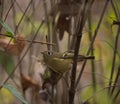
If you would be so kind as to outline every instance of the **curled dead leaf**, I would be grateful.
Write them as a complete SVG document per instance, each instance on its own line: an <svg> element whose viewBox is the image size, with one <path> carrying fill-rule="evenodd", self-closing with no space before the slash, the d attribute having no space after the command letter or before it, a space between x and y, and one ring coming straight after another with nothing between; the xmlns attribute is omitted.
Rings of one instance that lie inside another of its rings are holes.
<svg viewBox="0 0 120 104"><path fill-rule="evenodd" d="M70 30L71 18L70 19L69 15L65 14L60 14L60 15L56 24L56 27L59 32L59 39L62 40L64 35L64 32L67 31L70 35Z"/></svg>
<svg viewBox="0 0 120 104"><path fill-rule="evenodd" d="M33 88L33 87L37 89L39 89L40 88L38 83L34 81L29 77L27 76L23 76L25 75L21 74L21 82L23 91L25 91L29 88Z"/></svg>
<svg viewBox="0 0 120 104"><path fill-rule="evenodd" d="M20 55L24 48L26 44L25 41L24 37L20 35L16 35L15 38L10 38L3 36L0 38L0 47L2 50L3 51L7 52L9 54L16 55L16 56Z"/></svg>

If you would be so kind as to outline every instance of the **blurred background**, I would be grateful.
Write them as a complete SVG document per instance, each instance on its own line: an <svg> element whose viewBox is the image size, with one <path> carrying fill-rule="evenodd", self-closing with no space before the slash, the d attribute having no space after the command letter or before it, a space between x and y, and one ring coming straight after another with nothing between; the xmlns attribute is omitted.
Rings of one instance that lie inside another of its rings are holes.
<svg viewBox="0 0 120 104"><path fill-rule="evenodd" d="M0 0L0 18L12 29L16 36L21 36L26 47L17 46L17 50L15 50L11 53L10 51L7 52L3 50L3 39L2 35L0 37L0 83L2 84L14 69L15 71L14 73L8 81L10 83L17 89L28 102L28 104L68 104L69 92L71 76L71 72L66 72L59 82L54 86L54 90L55 90L53 94L43 93L41 95L43 80L40 75L43 74L46 68L46 67L43 63L43 58L41 53L48 50L58 52L64 52L70 50L74 50L76 46L77 35L79 27L83 17L84 24L82 30L82 38L80 42L79 54L88 55L88 50L91 46L89 54L95 56L95 60L88 60L85 66L83 71L81 71L84 62L79 62L77 65L76 79L77 87L76 86L75 104L118 104L120 96L119 95L120 89L119 80L120 58L120 40L119 36L120 32L120 0L89 0L91 1L83 0L22 0ZM2 88L0 91L0 104L23 104L15 97L6 89ZM1 34L5 34L5 30L1 24L0 26L0 34ZM16 55L16 51L21 47L22 49L19 54ZM84 12L84 6L87 8ZM6 38L4 39L8 41L10 39ZM82 74L80 77L80 72Z"/></svg>

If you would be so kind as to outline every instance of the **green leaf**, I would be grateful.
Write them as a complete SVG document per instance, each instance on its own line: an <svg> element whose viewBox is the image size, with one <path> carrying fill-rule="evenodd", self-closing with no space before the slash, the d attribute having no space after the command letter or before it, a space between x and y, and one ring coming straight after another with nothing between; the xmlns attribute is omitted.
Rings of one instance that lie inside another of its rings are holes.
<svg viewBox="0 0 120 104"><path fill-rule="evenodd" d="M2 86L7 89L15 96L23 103L25 104L29 104L28 103L23 97L20 92L17 91L14 87L15 86L10 85L12 84L7 83L4 85Z"/></svg>
<svg viewBox="0 0 120 104"><path fill-rule="evenodd" d="M97 102L95 104L112 104L112 100L108 94L108 92L106 88L102 88L104 87L102 86L97 85L95 90L94 88L91 84L90 86L88 85L83 91L82 89L81 99L84 101L88 100L89 98L90 104L94 104L94 101Z"/></svg>
<svg viewBox="0 0 120 104"><path fill-rule="evenodd" d="M0 51L0 63L5 70L10 76L11 72L13 72L14 68L14 62L13 57L9 55L4 52Z"/></svg>
<svg viewBox="0 0 120 104"><path fill-rule="evenodd" d="M9 35L7 36L13 37L14 35L14 33L8 25L0 18L0 23L6 31L6 35Z"/></svg>

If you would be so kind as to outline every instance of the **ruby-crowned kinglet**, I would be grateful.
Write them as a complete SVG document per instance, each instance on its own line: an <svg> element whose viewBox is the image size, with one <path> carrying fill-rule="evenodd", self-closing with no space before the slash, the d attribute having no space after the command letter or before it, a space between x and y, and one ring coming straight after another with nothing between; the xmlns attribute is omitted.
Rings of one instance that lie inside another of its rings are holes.
<svg viewBox="0 0 120 104"><path fill-rule="evenodd" d="M74 53L72 52L67 52L67 51L63 53L58 53L47 51L41 53L43 53L43 60L47 66L49 68L55 72L56 72L62 75L63 74L65 74L63 73L71 69L73 61ZM85 59L94 59L94 56L88 56L78 55L78 61L83 61Z"/></svg>
<svg viewBox="0 0 120 104"><path fill-rule="evenodd" d="M42 76L44 80L43 87L43 89L47 82L48 83L52 83L50 84L55 85L59 80L65 72L69 71L72 67L73 61L74 53L70 51L67 51L63 53L59 53L48 51L44 51L46 52L42 52L43 56L43 60L44 62L47 66L47 68L45 72ZM88 56L78 55L78 60L76 61L80 62L78 61L83 61L85 59L94 59L94 56Z"/></svg>
<svg viewBox="0 0 120 104"><path fill-rule="evenodd" d="M46 51L44 52L43 53L43 60L47 66L47 67L56 72L60 74L62 74L67 71L70 70L72 65L71 60L67 60L62 58L62 54L55 53L47 51Z"/></svg>

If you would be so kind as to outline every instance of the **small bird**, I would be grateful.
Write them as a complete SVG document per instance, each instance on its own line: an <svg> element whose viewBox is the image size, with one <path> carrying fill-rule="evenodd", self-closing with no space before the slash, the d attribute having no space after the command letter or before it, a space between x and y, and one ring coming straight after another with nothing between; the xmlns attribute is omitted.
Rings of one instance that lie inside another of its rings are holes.
<svg viewBox="0 0 120 104"><path fill-rule="evenodd" d="M73 61L74 53L75 52L67 51L63 53L60 53L48 51L44 51L46 52L42 52L43 56L43 60L47 66L49 68L55 72L59 73L60 74L64 74L64 72L69 71L71 69ZM94 56L88 56L78 55L78 61L77 59L78 62L82 61L86 59L94 59Z"/></svg>
<svg viewBox="0 0 120 104"><path fill-rule="evenodd" d="M63 54L50 52L49 51L45 51L44 53L43 51L43 60L47 66L49 68L55 72L60 73L58 74L62 74L67 71L71 69L72 66L71 61L72 60L68 60L63 58Z"/></svg>
<svg viewBox="0 0 120 104"><path fill-rule="evenodd" d="M44 81L42 87L43 85L43 89L45 88L46 84L50 83L51 85L55 85L62 77L63 74L68 71L72 68L74 54L75 53L71 51L67 51L62 53L53 52L49 51L44 51L46 52L42 52L43 56L43 60L47 67L46 71L45 72L42 76L42 77ZM94 59L94 56L88 56L78 55L78 60L76 61L80 62L86 59Z"/></svg>

